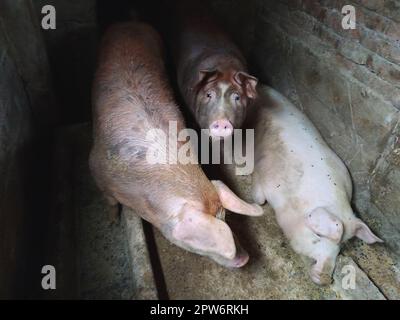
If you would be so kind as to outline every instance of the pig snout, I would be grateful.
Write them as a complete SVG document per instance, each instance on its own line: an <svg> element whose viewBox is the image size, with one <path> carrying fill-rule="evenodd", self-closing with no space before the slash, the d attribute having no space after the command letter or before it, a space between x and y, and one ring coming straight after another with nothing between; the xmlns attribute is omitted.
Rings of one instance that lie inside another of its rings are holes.
<svg viewBox="0 0 400 320"><path fill-rule="evenodd" d="M243 266L248 263L249 257L249 256L247 252L243 250L244 251L236 255L236 257L232 260L233 261L229 263L225 266L235 268L239 268Z"/></svg>
<svg viewBox="0 0 400 320"><path fill-rule="evenodd" d="M209 128L211 137L227 137L233 134L233 126L229 120L225 119L221 119L213 122L211 124Z"/></svg>
<svg viewBox="0 0 400 320"><path fill-rule="evenodd" d="M235 257L231 262L227 264L227 267L238 268L242 267L243 266L247 263L249 259L249 255L243 248L238 241L236 236L234 235L233 234L236 247L236 253Z"/></svg>
<svg viewBox="0 0 400 320"><path fill-rule="evenodd" d="M331 274L325 273L318 270L314 268L311 268L310 275L311 278L313 282L319 285L323 286L328 285L332 283L332 278Z"/></svg>
<svg viewBox="0 0 400 320"><path fill-rule="evenodd" d="M236 253L234 258L232 259L228 259L220 257L222 256L214 257L213 256L214 261L228 268L238 268L242 267L248 263L249 259L249 255L246 250L242 247L238 241L234 233L233 236L236 248Z"/></svg>
<svg viewBox="0 0 400 320"><path fill-rule="evenodd" d="M331 284L332 282L332 276L335 266L336 258L338 251L332 254L332 256L325 258L320 259L322 258L316 260L315 264L311 266L310 272L310 276L313 282L317 284L322 286Z"/></svg>

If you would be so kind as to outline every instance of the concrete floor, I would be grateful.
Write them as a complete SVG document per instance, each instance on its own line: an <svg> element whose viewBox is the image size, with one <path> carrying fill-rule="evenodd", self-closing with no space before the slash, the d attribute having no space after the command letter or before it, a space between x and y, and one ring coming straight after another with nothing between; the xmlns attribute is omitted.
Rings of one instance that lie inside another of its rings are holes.
<svg viewBox="0 0 400 320"><path fill-rule="evenodd" d="M143 227L141 220L130 210L124 208L120 224L111 224L108 218L108 209L93 182L88 169L87 158L90 145L91 133L89 125L79 125L61 131L57 144L58 159L63 165L57 166L60 187L56 201L56 211L55 223L58 235L52 255L64 273L60 275L60 288L57 298L63 297L113 299L154 299L158 298L181 299L386 299L400 299L400 275L398 262L394 261L384 245L367 246L357 240L351 241L345 246L339 259L334 276L335 282L328 287L319 287L311 282L307 273L309 262L294 253L275 221L274 214L268 205L264 206L265 213L263 217L253 218L232 214L227 214L227 221L250 254L250 261L245 267L235 270L226 269L208 259L185 251L169 243L158 231ZM222 172L223 180L239 195L249 201L250 178L231 175L232 168L225 168ZM349 264L356 268L356 290L342 288L342 267Z"/></svg>
<svg viewBox="0 0 400 320"><path fill-rule="evenodd" d="M351 257L347 255L348 249L338 260L338 266L334 275L335 282L330 287L320 287L310 281L307 271L310 262L296 254L290 247L275 220L274 214L270 206L264 205L265 215L258 218L247 217L229 213L226 220L241 241L243 247L247 249L250 255L250 262L241 269L233 270L226 269L205 258L185 251L172 245L162 237L160 233L156 231L156 238L169 296L172 299L385 299L385 297L363 271L359 268ZM251 201L250 192L251 177L239 176L234 176L231 166L223 171L223 178L237 194L247 201ZM341 285L343 276L341 272L343 265L352 264L356 269L356 290L344 290ZM392 279L385 279L385 283L393 283L392 298L400 297L400 289L399 282L394 281L395 274L391 270ZM351 247L356 246L359 251L356 256L366 256L366 249L356 241L351 241ZM380 249L374 252L369 250L370 258L375 258Z"/></svg>
<svg viewBox="0 0 400 320"><path fill-rule="evenodd" d="M49 251L49 259L54 261L57 272L57 290L48 294L47 298L100 299L157 299L157 291L154 281L141 221L139 217L124 211L119 223L112 223L106 203L90 175L88 164L88 158L91 142L91 128L87 125L78 125L60 130L57 136L55 147L55 186L56 192L52 225L56 231L52 236L53 247Z"/></svg>

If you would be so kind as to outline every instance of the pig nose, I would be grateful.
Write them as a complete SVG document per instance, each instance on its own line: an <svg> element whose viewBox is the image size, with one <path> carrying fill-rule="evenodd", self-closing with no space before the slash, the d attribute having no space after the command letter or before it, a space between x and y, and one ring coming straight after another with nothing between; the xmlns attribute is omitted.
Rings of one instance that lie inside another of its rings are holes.
<svg viewBox="0 0 400 320"><path fill-rule="evenodd" d="M239 268L243 266L248 263L249 257L249 256L247 252L242 252L234 258L233 265L234 268Z"/></svg>
<svg viewBox="0 0 400 320"><path fill-rule="evenodd" d="M233 259L231 263L231 267L235 268L239 268L245 265L249 260L249 255L240 244L237 239L236 235L233 235L236 247L236 255L234 259Z"/></svg>
<svg viewBox="0 0 400 320"><path fill-rule="evenodd" d="M225 119L220 119L222 120L217 120L213 122L210 126L210 135L213 137L226 137L232 135L233 131L233 127L230 121Z"/></svg>
<svg viewBox="0 0 400 320"><path fill-rule="evenodd" d="M332 278L330 275L326 274L322 274L311 273L311 278L313 282L319 285L323 286L328 285L332 283Z"/></svg>
<svg viewBox="0 0 400 320"><path fill-rule="evenodd" d="M332 278L330 274L324 273L319 271L314 268L311 268L310 274L311 278L313 281L315 283L322 286L331 284L332 282Z"/></svg>

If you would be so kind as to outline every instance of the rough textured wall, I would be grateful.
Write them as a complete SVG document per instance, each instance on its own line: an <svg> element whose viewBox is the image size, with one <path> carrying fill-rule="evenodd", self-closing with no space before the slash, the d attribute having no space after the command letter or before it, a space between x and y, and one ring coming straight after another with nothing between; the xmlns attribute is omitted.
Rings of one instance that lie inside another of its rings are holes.
<svg viewBox="0 0 400 320"><path fill-rule="evenodd" d="M41 12L43 5L53 5L56 10L56 29L41 30L45 40L53 75L55 91L58 107L57 115L58 123L72 123L90 119L90 94L92 76L96 59L97 30L96 11L96 0L34 0L37 15L40 20L45 16Z"/></svg>
<svg viewBox="0 0 400 320"><path fill-rule="evenodd" d="M44 43L42 38L39 34L41 29L34 10L32 2L28 0L3 0L0 4L0 16L1 26L4 36L8 43L9 54L12 55L15 61L16 70L22 79L30 102L35 120L42 124L47 124L51 123L54 110L53 99L51 87L51 79L49 70L47 53L44 49Z"/></svg>
<svg viewBox="0 0 400 320"><path fill-rule="evenodd" d="M248 56L250 56L254 49L256 18L260 16L258 11L261 0L207 0L211 7L221 26L223 26L232 35L234 39L240 46L243 52Z"/></svg>
<svg viewBox="0 0 400 320"><path fill-rule="evenodd" d="M36 18L30 1L22 0L18 1L2 0L0 4L0 183L0 298L25 297L29 286L25 280L32 266L27 263L31 251L28 231L31 217L31 204L28 200L32 193L29 182L32 144L34 137L34 123L43 124L48 122L51 108L51 93L48 87L50 77L46 55ZM23 286L25 291L19 290Z"/></svg>
<svg viewBox="0 0 400 320"><path fill-rule="evenodd" d="M400 256L400 128L400 0L359 0L355 1L329 0L263 0L241 1L213 0L212 4L216 13L232 33L247 55L253 70L263 82L267 82L280 90L308 115L321 132L329 144L345 162L351 173L354 183L354 206L360 215L385 241L388 249ZM356 7L356 30L344 30L341 26L341 9L346 3Z"/></svg>
<svg viewBox="0 0 400 320"><path fill-rule="evenodd" d="M18 254L20 253L25 207L24 209L23 174L20 170L21 154L28 141L30 130L31 111L27 96L21 79L18 75L14 62L7 51L8 47L2 28L0 30L0 152L0 262L0 298L5 298L13 296L14 292L16 272L21 271L18 267L19 258Z"/></svg>

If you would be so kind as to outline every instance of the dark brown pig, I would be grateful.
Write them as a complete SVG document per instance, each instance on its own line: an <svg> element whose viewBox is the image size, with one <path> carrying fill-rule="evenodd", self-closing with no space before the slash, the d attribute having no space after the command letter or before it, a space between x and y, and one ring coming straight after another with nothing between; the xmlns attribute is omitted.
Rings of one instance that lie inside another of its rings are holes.
<svg viewBox="0 0 400 320"><path fill-rule="evenodd" d="M221 137L230 136L235 128L240 128L245 118L249 100L254 99L256 95L257 78L248 74L245 59L238 48L229 37L209 16L202 5L188 1L179 1L174 10L177 16L175 24L168 37L176 68L178 87L184 100L202 129L209 129L211 137Z"/></svg>
<svg viewBox="0 0 400 320"><path fill-rule="evenodd" d="M156 132L168 132L170 122L177 122L179 130L184 128L184 122L176 104L165 71L161 40L155 30L146 24L129 22L111 27L103 39L97 72L95 77L93 91L93 109L94 143L90 156L90 168L97 184L113 207L120 203L133 209L162 232L165 237L175 244L190 251L207 256L228 267L240 267L248 261L248 255L235 241L232 231L224 221L218 218L225 208L235 212L250 215L262 215L260 206L246 203L237 197L220 181L210 182L197 164L150 164L147 159L147 153L150 148L160 143L162 137L153 136L149 137L148 132L153 129L160 129Z"/></svg>

